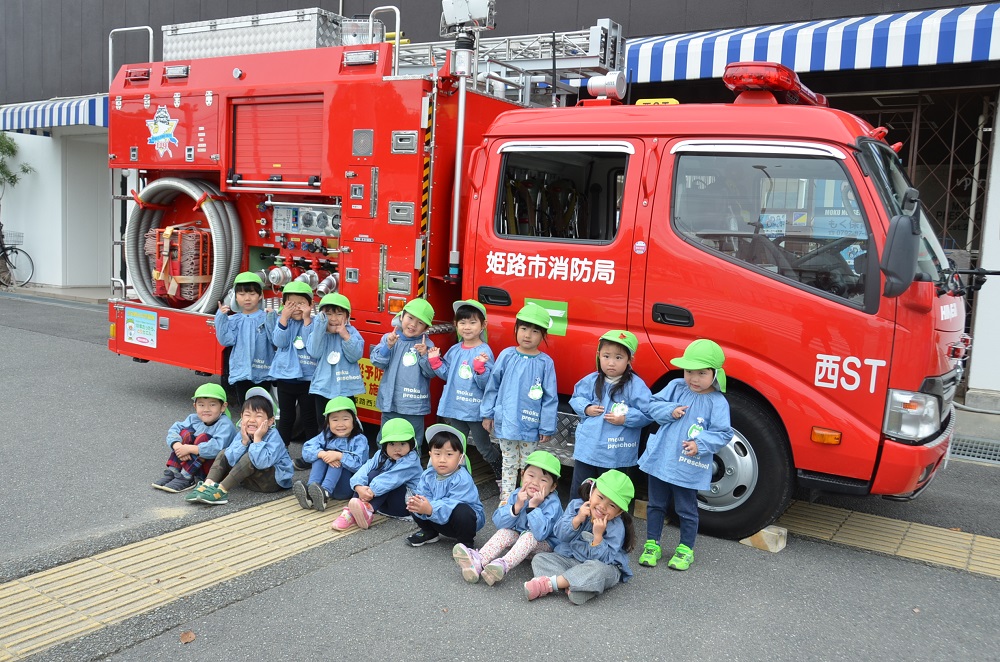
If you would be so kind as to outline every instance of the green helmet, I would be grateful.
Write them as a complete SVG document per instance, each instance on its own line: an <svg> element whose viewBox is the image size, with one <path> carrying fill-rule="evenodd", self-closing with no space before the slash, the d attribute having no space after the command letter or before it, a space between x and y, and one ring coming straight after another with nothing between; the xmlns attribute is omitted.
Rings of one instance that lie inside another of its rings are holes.
<svg viewBox="0 0 1000 662"><path fill-rule="evenodd" d="M432 305L424 299L420 298L416 298L411 300L404 305L403 312L407 312L415 317L428 326L433 326L434 311Z"/></svg>
<svg viewBox="0 0 1000 662"><path fill-rule="evenodd" d="M258 285L263 289L264 285L262 278L256 272L243 272L238 274L234 280L234 285L246 283L252 283Z"/></svg>
<svg viewBox="0 0 1000 662"><path fill-rule="evenodd" d="M199 398L211 398L219 400L224 403L227 403L227 396L225 390L221 385L213 383L207 383L198 387L191 399L195 400Z"/></svg>
<svg viewBox="0 0 1000 662"><path fill-rule="evenodd" d="M381 432L381 436L379 440L380 445L392 442L409 442L415 445L415 432L411 423L403 418L396 418L388 420L382 425Z"/></svg>
<svg viewBox="0 0 1000 662"><path fill-rule="evenodd" d="M339 411L350 411L353 415L357 416L357 411L355 403L349 397L343 396L337 396L329 401L324 409L323 415L327 416L331 413Z"/></svg>
<svg viewBox="0 0 1000 662"><path fill-rule="evenodd" d="M633 359L636 353L638 344L638 338L631 332L622 330L610 330L603 334L599 339L616 343L626 348L629 352L629 358ZM600 371L600 353L598 350L597 363L597 367Z"/></svg>
<svg viewBox="0 0 1000 662"><path fill-rule="evenodd" d="M322 297L319 303L319 309L322 310L326 306L336 306L346 310L349 314L351 311L351 304L348 298L342 294L338 293L331 293Z"/></svg>
<svg viewBox="0 0 1000 662"><path fill-rule="evenodd" d="M685 350L683 356L669 361L675 366L687 370L711 369L715 370L717 380L719 384L720 391L724 393L726 389L726 379L725 372L721 369L726 357L721 347L713 341L708 339L698 339L689 344Z"/></svg>
<svg viewBox="0 0 1000 662"><path fill-rule="evenodd" d="M284 286L282 291L283 301L288 294L295 294L305 296L311 300L313 296L313 290L307 283L300 281L293 281Z"/></svg>
<svg viewBox="0 0 1000 662"><path fill-rule="evenodd" d="M551 317L546 309L539 305L533 302L527 302L516 315L516 319L538 326L542 329L547 330L552 327L552 322Z"/></svg>
<svg viewBox="0 0 1000 662"><path fill-rule="evenodd" d="M634 486L630 478L625 474L617 470L609 470L596 479L595 484L600 493L604 495L616 505L626 512L635 493Z"/></svg>
<svg viewBox="0 0 1000 662"><path fill-rule="evenodd" d="M561 463L552 453L542 450L536 450L527 456L524 461L526 465L532 465L554 475L558 478L561 476Z"/></svg>

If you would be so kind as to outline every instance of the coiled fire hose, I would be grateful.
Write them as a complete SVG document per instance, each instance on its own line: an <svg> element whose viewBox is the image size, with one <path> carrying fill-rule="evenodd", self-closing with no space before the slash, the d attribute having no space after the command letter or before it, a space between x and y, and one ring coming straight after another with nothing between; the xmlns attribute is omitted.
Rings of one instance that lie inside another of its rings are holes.
<svg viewBox="0 0 1000 662"><path fill-rule="evenodd" d="M203 295L190 305L181 310L212 314L238 272L243 250L243 241L239 217L233 204L224 199L216 186L203 180L166 177L152 182L137 195L139 203L132 211L125 231L125 256L127 268L132 276L132 284L141 301L145 304L167 306L168 302L154 294L152 269L145 253L145 235L149 230L160 227L165 208L173 202L177 196L183 194L200 204L208 222L213 244L213 259L211 280Z"/></svg>

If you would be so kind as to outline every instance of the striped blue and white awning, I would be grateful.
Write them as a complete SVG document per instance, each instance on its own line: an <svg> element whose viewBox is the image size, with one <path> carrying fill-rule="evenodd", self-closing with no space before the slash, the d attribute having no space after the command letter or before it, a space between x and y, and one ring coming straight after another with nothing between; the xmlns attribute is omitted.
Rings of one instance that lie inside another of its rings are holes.
<svg viewBox="0 0 1000 662"><path fill-rule="evenodd" d="M626 60L629 82L653 82L722 77L727 63L753 60L779 62L799 72L851 70L964 63L1000 60L1000 2L979 5L923 11L740 28L633 39L628 40Z"/></svg>
<svg viewBox="0 0 1000 662"><path fill-rule="evenodd" d="M53 128L84 125L99 127L108 127L108 96L104 94L79 97L54 99L45 101L23 103L0 106L0 130L20 132L39 132L44 133Z"/></svg>

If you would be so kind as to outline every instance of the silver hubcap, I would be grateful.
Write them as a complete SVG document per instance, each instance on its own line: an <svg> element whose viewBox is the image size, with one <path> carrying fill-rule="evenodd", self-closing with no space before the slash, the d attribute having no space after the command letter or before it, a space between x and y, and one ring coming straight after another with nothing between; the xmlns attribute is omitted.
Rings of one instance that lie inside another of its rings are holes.
<svg viewBox="0 0 1000 662"><path fill-rule="evenodd" d="M714 512L722 512L737 508L744 504L754 491L758 477L758 462L752 447L741 433L737 431L732 441L714 455L712 469L712 482L709 489L698 493L699 507L704 510Z"/></svg>

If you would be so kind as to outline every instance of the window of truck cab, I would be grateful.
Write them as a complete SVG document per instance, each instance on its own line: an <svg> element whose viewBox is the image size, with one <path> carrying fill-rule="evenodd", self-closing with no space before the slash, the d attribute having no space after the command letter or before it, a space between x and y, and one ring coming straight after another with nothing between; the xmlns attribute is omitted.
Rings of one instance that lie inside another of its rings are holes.
<svg viewBox="0 0 1000 662"><path fill-rule="evenodd" d="M749 144L731 145L732 151L723 151L716 143L710 150L673 148L677 154L671 222L678 233L694 245L739 264L841 302L863 308L871 275L868 260L871 232L840 151L820 146L760 146Z"/></svg>
<svg viewBox="0 0 1000 662"><path fill-rule="evenodd" d="M498 236L509 239L601 244L610 243L618 234L622 195L629 157L635 150L628 142L565 142L561 143L506 143L500 149L503 159L499 183L494 229Z"/></svg>

